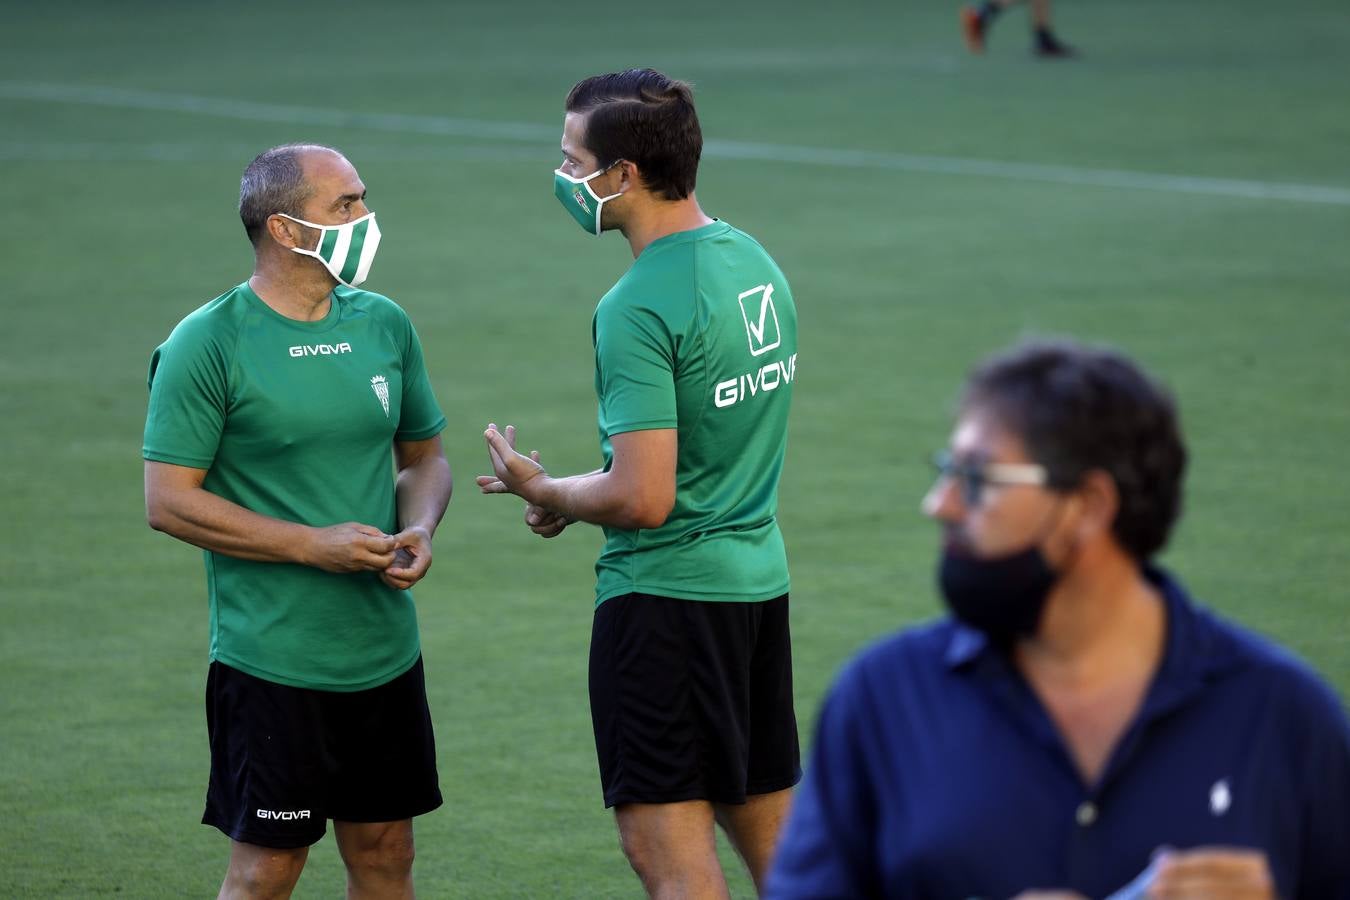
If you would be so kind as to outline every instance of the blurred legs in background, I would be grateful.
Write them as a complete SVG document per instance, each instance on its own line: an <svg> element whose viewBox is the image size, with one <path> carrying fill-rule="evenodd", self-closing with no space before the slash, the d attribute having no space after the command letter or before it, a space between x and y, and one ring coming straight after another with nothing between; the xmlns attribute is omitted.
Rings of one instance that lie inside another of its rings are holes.
<svg viewBox="0 0 1350 900"><path fill-rule="evenodd" d="M961 24L966 43L972 53L983 53L987 33L996 17L1005 9L1020 0L986 0L980 6L965 6L961 11ZM1050 0L1029 0L1033 30L1033 51L1037 56L1051 58L1068 58L1075 55L1075 51L1056 37L1051 24Z"/></svg>

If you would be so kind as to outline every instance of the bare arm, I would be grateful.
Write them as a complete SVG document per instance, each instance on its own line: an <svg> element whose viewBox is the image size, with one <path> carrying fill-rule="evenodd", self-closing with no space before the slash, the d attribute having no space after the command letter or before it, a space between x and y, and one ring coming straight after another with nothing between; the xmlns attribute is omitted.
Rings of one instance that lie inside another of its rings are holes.
<svg viewBox="0 0 1350 900"><path fill-rule="evenodd" d="M613 460L609 470L564 478L550 477L536 460L515 451L515 427L507 426L505 436L491 424L485 434L495 474L477 478L483 493L513 493L525 499L530 505L575 520L628 529L655 528L664 523L674 505L677 450L676 429L653 429L619 434L612 437Z"/></svg>
<svg viewBox="0 0 1350 900"><path fill-rule="evenodd" d="M382 571L394 560L395 540L374 526L351 522L319 529L255 513L203 489L206 470L146 460L144 466L146 517L152 528L204 549L248 560L302 564L333 572Z"/></svg>
<svg viewBox="0 0 1350 900"><path fill-rule="evenodd" d="M397 548L395 562L382 573L383 580L393 588L408 589L425 575L432 562L432 537L444 514L451 497L453 485L452 474L444 453L441 439L438 435L423 441L395 442L395 454L398 471L396 486L398 517L400 532L393 536Z"/></svg>

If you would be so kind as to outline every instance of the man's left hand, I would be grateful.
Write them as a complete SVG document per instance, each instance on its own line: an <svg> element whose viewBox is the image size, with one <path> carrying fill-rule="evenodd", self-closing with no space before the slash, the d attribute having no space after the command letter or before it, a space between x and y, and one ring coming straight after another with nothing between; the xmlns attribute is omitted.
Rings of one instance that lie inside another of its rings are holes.
<svg viewBox="0 0 1350 900"><path fill-rule="evenodd" d="M527 484L536 477L544 473L544 469L537 461L515 451L516 431L515 426L507 425L504 435L498 431L495 423L490 423L484 434L488 447L490 460L494 471L492 476L482 475L475 479L483 493L512 493L530 500Z"/></svg>
<svg viewBox="0 0 1350 900"><path fill-rule="evenodd" d="M422 579L431 566L432 558L432 545L430 536L426 529L418 525L404 530L392 536L396 542L395 561L379 575L388 586L401 590L406 590Z"/></svg>

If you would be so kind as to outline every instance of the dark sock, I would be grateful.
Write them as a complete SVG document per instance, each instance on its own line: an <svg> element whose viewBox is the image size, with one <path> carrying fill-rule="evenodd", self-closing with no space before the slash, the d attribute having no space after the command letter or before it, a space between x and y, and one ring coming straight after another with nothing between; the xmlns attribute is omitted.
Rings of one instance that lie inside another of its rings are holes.
<svg viewBox="0 0 1350 900"><path fill-rule="evenodd" d="M979 7L978 14L981 24L987 26L1002 10L1002 6L992 0L987 0Z"/></svg>

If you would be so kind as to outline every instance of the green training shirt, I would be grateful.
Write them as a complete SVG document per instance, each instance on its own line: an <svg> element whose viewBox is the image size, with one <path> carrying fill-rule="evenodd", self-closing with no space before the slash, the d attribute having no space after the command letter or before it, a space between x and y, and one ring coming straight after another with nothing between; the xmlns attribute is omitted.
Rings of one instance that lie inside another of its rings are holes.
<svg viewBox="0 0 1350 900"><path fill-rule="evenodd" d="M326 318L311 322L291 320L271 309L244 283L189 314L153 353L149 369L150 395L143 449L144 459L207 470L204 489L261 515L318 527L354 521L397 532L393 442L430 439L446 425L428 380L418 338L404 310L382 295L340 286L335 289ZM209 551L205 555L210 617L210 658L268 681L318 690L357 691L384 684L413 666L420 651L412 593L389 588L375 573L337 574L299 565L249 561Z"/></svg>
<svg viewBox="0 0 1350 900"><path fill-rule="evenodd" d="M797 363L797 320L790 289L782 272L756 240L720 220L703 227L666 236L650 244L598 305L593 320L599 433L606 471L612 463L612 435L639 430L675 428L678 438L675 506L660 528L637 530L605 527L606 543L597 564L597 604L615 595L638 592L690 600L763 601L788 592L789 578L783 541L776 519L777 491L785 453L788 416Z"/></svg>

